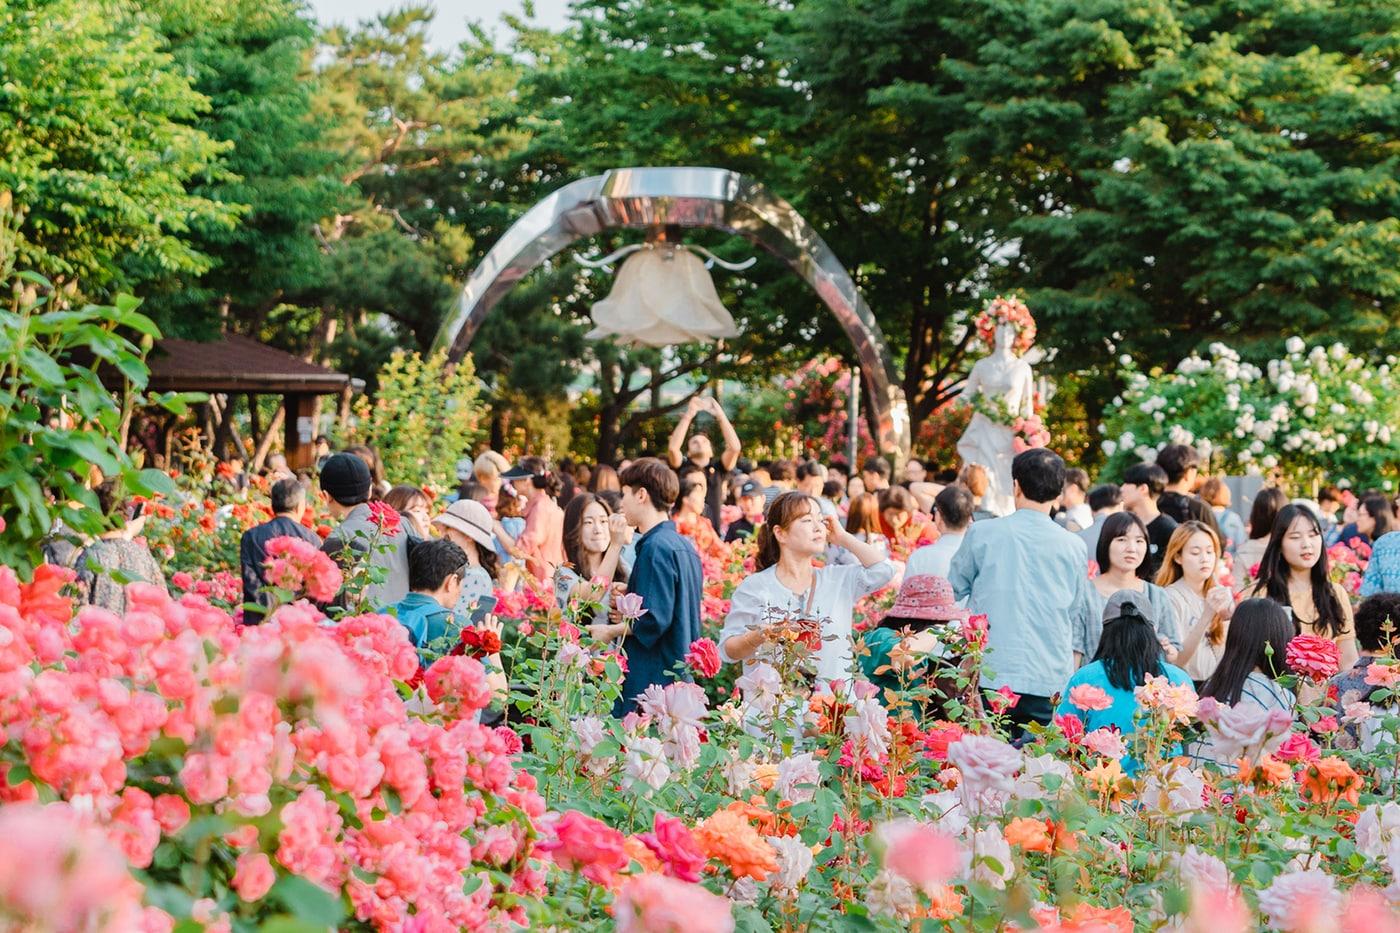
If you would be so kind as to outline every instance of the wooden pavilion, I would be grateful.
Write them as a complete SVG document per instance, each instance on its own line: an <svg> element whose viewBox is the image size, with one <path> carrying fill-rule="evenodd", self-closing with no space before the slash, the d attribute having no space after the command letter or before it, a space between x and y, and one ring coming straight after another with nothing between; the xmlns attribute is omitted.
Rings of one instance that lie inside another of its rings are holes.
<svg viewBox="0 0 1400 933"><path fill-rule="evenodd" d="M226 334L207 342L170 338L158 341L147 361L150 371L149 390L161 392L207 392L210 398L202 412L203 426L213 451L219 454L232 441L237 450L245 450L234 416L239 396L246 396L255 446L251 467L256 470L265 458L280 427L283 431L285 454L290 469L310 469L315 463L314 445L320 396L340 395L342 410L348 405L350 394L364 384L350 377L242 335ZM262 395L282 396L282 403L268 424L260 425L256 397Z"/></svg>

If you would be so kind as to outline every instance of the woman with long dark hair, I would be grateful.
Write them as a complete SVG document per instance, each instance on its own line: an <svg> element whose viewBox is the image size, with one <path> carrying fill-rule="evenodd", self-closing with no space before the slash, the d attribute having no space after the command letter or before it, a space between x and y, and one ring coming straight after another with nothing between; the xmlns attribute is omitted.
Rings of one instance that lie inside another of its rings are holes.
<svg viewBox="0 0 1400 933"><path fill-rule="evenodd" d="M1251 596L1267 598L1290 610L1299 632L1329 638L1337 644L1341 654L1341 670L1347 670L1358 659L1352 608L1348 594L1342 586L1330 580L1327 553L1320 522L1315 513L1306 506L1290 504L1280 510L1262 560L1258 579L1250 592Z"/></svg>
<svg viewBox="0 0 1400 933"><path fill-rule="evenodd" d="M1355 529L1356 533L1348 538L1344 535L1342 542L1350 547L1354 540L1369 546L1385 534L1395 529L1396 523L1390 500L1382 495L1366 495L1359 504L1356 513Z"/></svg>
<svg viewBox="0 0 1400 933"><path fill-rule="evenodd" d="M765 659L764 649L773 635L801 619L819 623L821 639L815 658L815 674L819 681L853 680L852 615L856 600L888 584L896 571L881 548L863 541L841 527L835 516L823 516L817 500L805 494L791 491L775 497L757 534L756 572L745 579L733 593L730 610L719 639L720 655L727 663ZM858 564L817 566L815 562L831 543L850 552Z"/></svg>
<svg viewBox="0 0 1400 933"><path fill-rule="evenodd" d="M679 494L672 516L678 532L691 541L702 556L710 556L722 559L727 552L723 542L706 513L708 498L707 481L704 472L695 469L680 479Z"/></svg>
<svg viewBox="0 0 1400 933"><path fill-rule="evenodd" d="M1248 538L1236 547L1234 567L1237 593L1242 592L1249 587L1251 579L1255 578L1254 568L1261 562L1279 510L1287 504L1287 498L1281 490L1275 487L1267 487L1258 493L1252 502L1248 526Z"/></svg>
<svg viewBox="0 0 1400 933"><path fill-rule="evenodd" d="M1093 580L1090 595L1093 600L1090 617L1076 619L1073 638L1077 666L1087 663L1096 654L1103 627L1103 615L1110 598L1116 593L1124 590L1141 594L1146 598L1150 610L1149 614L1160 637L1174 647L1179 648L1171 602L1164 589L1149 582L1147 561L1149 542L1146 526L1136 514L1125 511L1109 515L1100 529L1097 551L1094 556L1099 572Z"/></svg>
<svg viewBox="0 0 1400 933"><path fill-rule="evenodd" d="M428 496L421 488L405 484L393 486L383 497L383 501L402 516L404 526L413 540L427 540L430 536L430 513L431 501Z"/></svg>
<svg viewBox="0 0 1400 933"><path fill-rule="evenodd" d="M1135 717L1140 705L1135 693L1136 688L1145 685L1147 676L1166 677L1172 684L1191 684L1190 676L1182 669L1164 661L1156 629L1143 610L1152 610L1143 594L1120 590L1107 601L1101 637L1092 661L1073 675L1062 694L1056 715L1072 714L1081 719L1087 732L1106 727L1115 729L1126 738L1136 729ZM1083 685L1096 687L1108 695L1112 705L1103 710L1087 709L1075 705L1073 689ZM1134 773L1139 765L1131 755L1125 754L1121 762L1128 773Z"/></svg>
<svg viewBox="0 0 1400 933"><path fill-rule="evenodd" d="M566 607L579 589L599 580L609 584L626 582L627 576L621 564L621 553L632 533L624 516L614 511L605 500L592 493L577 493L565 510L563 538L567 563L555 570L554 585L556 600L561 608ZM612 586L604 586L596 596L600 608L593 621L606 623L612 596Z"/></svg>
<svg viewBox="0 0 1400 933"><path fill-rule="evenodd" d="M1265 711L1282 710L1292 714L1297 701L1292 691L1277 682L1278 677L1288 672L1286 661L1287 644L1295 635L1294 624L1283 607L1270 599L1251 598L1236 606L1223 654L1215 672L1200 691L1202 697L1212 697L1219 703L1239 708L1250 707ZM1208 737L1197 741L1187 753L1197 762L1210 761L1226 769L1234 764L1214 748L1213 741Z"/></svg>

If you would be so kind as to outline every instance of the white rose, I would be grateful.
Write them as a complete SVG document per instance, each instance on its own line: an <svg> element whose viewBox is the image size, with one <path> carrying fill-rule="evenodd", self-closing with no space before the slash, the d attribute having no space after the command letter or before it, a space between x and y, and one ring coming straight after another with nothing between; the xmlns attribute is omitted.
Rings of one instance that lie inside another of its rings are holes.
<svg viewBox="0 0 1400 933"><path fill-rule="evenodd" d="M1291 336L1285 343L1285 347L1288 352L1292 354L1300 354L1305 348L1305 343L1302 338L1295 336Z"/></svg>

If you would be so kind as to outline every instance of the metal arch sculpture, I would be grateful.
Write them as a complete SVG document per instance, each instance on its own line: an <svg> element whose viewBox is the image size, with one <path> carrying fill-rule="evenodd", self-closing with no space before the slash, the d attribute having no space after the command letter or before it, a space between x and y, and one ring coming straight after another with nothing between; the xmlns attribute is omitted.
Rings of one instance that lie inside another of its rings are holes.
<svg viewBox="0 0 1400 933"><path fill-rule="evenodd" d="M541 200L507 230L469 277L454 315L439 331L434 346L447 349L451 361L462 358L488 312L526 275L577 240L614 228L648 229L673 225L685 228L711 228L743 236L779 258L812 286L841 324L856 351L881 449L907 458L910 443L907 404L899 386L885 340L874 316L833 251L789 203L768 193L761 184L730 170L699 167L649 167L618 169L570 183Z"/></svg>

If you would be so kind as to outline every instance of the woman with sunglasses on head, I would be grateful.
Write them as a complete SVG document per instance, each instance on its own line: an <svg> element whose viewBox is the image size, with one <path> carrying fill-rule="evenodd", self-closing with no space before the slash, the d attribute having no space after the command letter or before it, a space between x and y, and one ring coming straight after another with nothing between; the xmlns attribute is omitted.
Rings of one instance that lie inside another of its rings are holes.
<svg viewBox="0 0 1400 933"><path fill-rule="evenodd" d="M1290 611L1300 633L1329 638L1337 644L1341 656L1340 669L1345 670L1355 664L1358 656L1351 603L1348 595L1341 585L1330 580L1327 552L1319 519L1307 506L1291 504L1280 509L1260 565L1258 578L1249 595L1270 599Z"/></svg>

